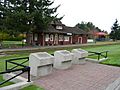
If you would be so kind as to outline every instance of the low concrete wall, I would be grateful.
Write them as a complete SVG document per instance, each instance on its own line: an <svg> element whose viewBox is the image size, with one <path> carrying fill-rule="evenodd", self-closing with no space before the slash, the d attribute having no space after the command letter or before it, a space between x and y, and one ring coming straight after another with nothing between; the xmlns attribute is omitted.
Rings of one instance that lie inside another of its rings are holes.
<svg viewBox="0 0 120 90"><path fill-rule="evenodd" d="M8 86L2 87L1 86L0 90L18 90L33 84L33 81L29 82L27 82L27 79L23 77L19 76L15 78L10 81L16 83ZM9 74L4 74L3 77L4 80L6 80L16 75L12 73L7 73Z"/></svg>
<svg viewBox="0 0 120 90"><path fill-rule="evenodd" d="M104 61L108 59L109 58L103 58L99 60L90 58L86 58L86 60L94 63L99 63Z"/></svg>
<svg viewBox="0 0 120 90"><path fill-rule="evenodd" d="M0 88L0 90L18 90L28 86L34 83L32 82L20 82L15 84L14 84Z"/></svg>
<svg viewBox="0 0 120 90"><path fill-rule="evenodd" d="M11 80L11 82L16 83L23 82L27 82L27 79L23 77L19 76L17 76L17 77ZM6 80L16 75L12 73L8 73L3 75L3 79Z"/></svg>

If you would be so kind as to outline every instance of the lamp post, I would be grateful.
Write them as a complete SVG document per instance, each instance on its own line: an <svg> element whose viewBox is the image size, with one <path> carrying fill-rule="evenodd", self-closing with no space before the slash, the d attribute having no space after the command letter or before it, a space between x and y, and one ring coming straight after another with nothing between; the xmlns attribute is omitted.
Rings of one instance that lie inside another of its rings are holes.
<svg viewBox="0 0 120 90"><path fill-rule="evenodd" d="M26 33L27 32L23 32L23 36L22 43L22 47L23 49L25 42L26 44L26 38L25 40L26 35L25 37Z"/></svg>
<svg viewBox="0 0 120 90"><path fill-rule="evenodd" d="M93 35L94 43L96 43L96 34L94 30L93 31Z"/></svg>

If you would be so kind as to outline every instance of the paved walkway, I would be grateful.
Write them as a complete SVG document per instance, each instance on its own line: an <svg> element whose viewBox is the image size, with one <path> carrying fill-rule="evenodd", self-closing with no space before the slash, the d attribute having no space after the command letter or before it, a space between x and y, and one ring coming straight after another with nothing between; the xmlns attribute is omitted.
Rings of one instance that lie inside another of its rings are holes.
<svg viewBox="0 0 120 90"><path fill-rule="evenodd" d="M47 90L105 90L109 84L114 82L114 81L120 77L120 68L118 67L109 66L105 65L99 64L88 62L84 65L73 65L70 69L64 70L54 70L53 73L47 76L42 77L36 80L34 84L40 86L41 86Z"/></svg>

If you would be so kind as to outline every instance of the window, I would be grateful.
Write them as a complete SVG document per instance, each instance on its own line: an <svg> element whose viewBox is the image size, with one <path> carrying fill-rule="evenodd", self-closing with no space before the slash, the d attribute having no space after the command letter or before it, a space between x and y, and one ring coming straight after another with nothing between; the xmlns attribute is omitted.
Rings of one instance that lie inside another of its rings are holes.
<svg viewBox="0 0 120 90"><path fill-rule="evenodd" d="M64 36L64 41L69 41L69 36Z"/></svg>
<svg viewBox="0 0 120 90"><path fill-rule="evenodd" d="M49 39L49 34L46 34L45 37L45 41L49 41L50 37Z"/></svg>
<svg viewBox="0 0 120 90"><path fill-rule="evenodd" d="M72 33L67 33L67 35L72 35Z"/></svg>
<svg viewBox="0 0 120 90"><path fill-rule="evenodd" d="M51 33L50 37L50 41L53 41L53 35Z"/></svg>
<svg viewBox="0 0 120 90"><path fill-rule="evenodd" d="M55 34L55 41L58 41L58 34Z"/></svg>
<svg viewBox="0 0 120 90"><path fill-rule="evenodd" d="M63 27L61 26L56 26L56 29L63 29Z"/></svg>
<svg viewBox="0 0 120 90"><path fill-rule="evenodd" d="M34 40L37 41L38 39L38 34L34 34Z"/></svg>
<svg viewBox="0 0 120 90"><path fill-rule="evenodd" d="M59 35L59 41L63 41L63 35Z"/></svg>

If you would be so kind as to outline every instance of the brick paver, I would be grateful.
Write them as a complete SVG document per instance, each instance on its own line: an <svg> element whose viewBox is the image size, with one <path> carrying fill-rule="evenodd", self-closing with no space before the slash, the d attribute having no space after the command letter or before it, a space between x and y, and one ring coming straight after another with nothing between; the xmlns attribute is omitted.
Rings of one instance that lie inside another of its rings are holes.
<svg viewBox="0 0 120 90"><path fill-rule="evenodd" d="M46 89L44 90L104 90L107 86L118 78L120 77L120 68L118 67L109 66L105 65L99 64L88 62L84 65L73 65L70 69L64 70L56 70L54 69L53 73L47 76L41 77L33 82L36 82L33 84L35 84L44 88Z"/></svg>

